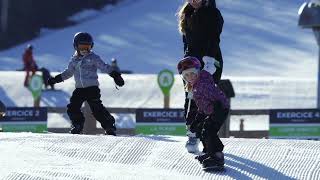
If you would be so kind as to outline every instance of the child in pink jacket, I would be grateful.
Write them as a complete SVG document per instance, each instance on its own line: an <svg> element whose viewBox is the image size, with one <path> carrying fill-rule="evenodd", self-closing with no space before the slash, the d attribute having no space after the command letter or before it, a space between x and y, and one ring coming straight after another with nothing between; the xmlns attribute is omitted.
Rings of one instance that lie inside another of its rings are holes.
<svg viewBox="0 0 320 180"><path fill-rule="evenodd" d="M198 112L195 120L191 124L190 128L191 132L195 132L202 142L204 147L204 154L196 157L202 165L204 169L215 169L224 167L224 159L223 150L224 146L219 137L218 136L218 132L222 125L225 121L228 116L229 111L230 107L230 103L228 99L225 95L214 82L212 76L212 72L211 67L215 68L213 64L205 64L203 70L200 70L201 64L199 60L195 57L188 56L181 60L178 64L178 70L186 84L185 88L187 92L192 94L192 98L195 102L198 108Z"/></svg>

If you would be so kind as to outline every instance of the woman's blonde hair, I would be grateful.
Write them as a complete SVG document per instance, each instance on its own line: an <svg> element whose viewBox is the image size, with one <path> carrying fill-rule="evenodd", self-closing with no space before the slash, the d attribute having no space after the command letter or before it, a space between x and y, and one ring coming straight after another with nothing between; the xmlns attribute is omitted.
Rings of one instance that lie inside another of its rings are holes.
<svg viewBox="0 0 320 180"><path fill-rule="evenodd" d="M187 25L185 17L188 10L190 11L190 6L187 5L190 4L186 1L179 9L176 15L178 16L179 26L178 24L179 30L179 31L182 35L183 33L184 35L185 31Z"/></svg>

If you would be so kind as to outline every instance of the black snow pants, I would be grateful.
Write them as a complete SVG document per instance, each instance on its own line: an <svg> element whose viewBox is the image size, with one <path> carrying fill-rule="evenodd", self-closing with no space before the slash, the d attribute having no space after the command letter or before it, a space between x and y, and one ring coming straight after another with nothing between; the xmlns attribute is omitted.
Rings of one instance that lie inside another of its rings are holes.
<svg viewBox="0 0 320 180"><path fill-rule="evenodd" d="M204 120L200 139L202 142L204 147L204 151L210 155L212 155L216 152L222 152L224 148L224 146L220 139L218 135L218 133L222 125L223 125L227 118L229 113L229 109L223 109L221 103L215 103L214 108L214 112Z"/></svg>
<svg viewBox="0 0 320 180"><path fill-rule="evenodd" d="M67 113L70 119L73 126L79 125L82 129L84 124L85 119L82 112L81 111L81 107L84 101L87 101L91 109L93 115L96 119L96 120L100 122L102 127L106 130L113 128L115 129L115 119L103 105L101 99L100 101L101 96L99 87L97 86L90 86L92 87L82 88L77 88L74 90L72 95L70 99L70 103L67 106Z"/></svg>

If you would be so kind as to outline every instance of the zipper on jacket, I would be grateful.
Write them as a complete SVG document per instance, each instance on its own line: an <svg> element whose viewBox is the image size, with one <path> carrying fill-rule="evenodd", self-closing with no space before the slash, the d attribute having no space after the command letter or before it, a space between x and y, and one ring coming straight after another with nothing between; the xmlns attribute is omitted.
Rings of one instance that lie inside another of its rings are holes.
<svg viewBox="0 0 320 180"><path fill-rule="evenodd" d="M79 63L79 76L81 77L79 77L81 85L82 85L82 88L84 88L84 87L81 76L81 66L83 58Z"/></svg>

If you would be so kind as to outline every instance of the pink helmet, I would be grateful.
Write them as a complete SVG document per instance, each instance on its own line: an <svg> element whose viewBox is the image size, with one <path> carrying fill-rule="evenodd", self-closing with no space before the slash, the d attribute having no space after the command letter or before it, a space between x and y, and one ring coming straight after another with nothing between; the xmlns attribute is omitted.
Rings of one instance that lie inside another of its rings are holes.
<svg viewBox="0 0 320 180"><path fill-rule="evenodd" d="M194 68L199 69L201 68L201 64L199 60L195 57L189 56L184 58L178 63L177 67L179 74L182 74L183 71L190 68Z"/></svg>

